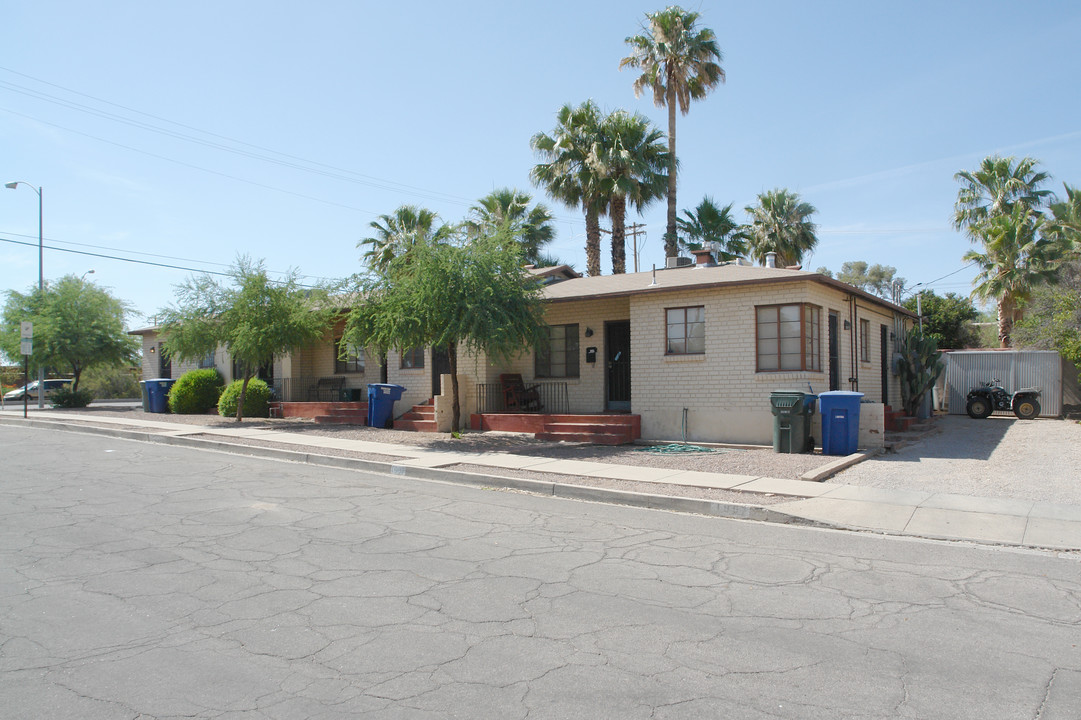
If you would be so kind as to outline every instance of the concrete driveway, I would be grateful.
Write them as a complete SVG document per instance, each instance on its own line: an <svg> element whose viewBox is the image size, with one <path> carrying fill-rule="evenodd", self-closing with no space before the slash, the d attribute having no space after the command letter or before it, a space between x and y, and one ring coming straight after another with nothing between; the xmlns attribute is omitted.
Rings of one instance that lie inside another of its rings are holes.
<svg viewBox="0 0 1081 720"><path fill-rule="evenodd" d="M835 476L830 482L890 489L915 489L987 497L1000 497L1081 505L1081 424L1073 420L1042 419L1022 421L1012 417L992 417L982 421L953 415L939 418L936 422L937 431L892 453L861 463Z"/></svg>

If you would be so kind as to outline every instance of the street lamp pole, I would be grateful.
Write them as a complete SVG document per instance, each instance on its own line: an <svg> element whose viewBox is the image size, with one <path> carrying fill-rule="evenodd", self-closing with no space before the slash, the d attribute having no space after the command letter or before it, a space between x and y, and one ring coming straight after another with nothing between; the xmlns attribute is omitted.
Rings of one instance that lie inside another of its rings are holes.
<svg viewBox="0 0 1081 720"><path fill-rule="evenodd" d="M20 184L28 186L37 193L39 201L39 285L38 283L39 294L43 294L44 288L43 263L43 190L41 186L36 187L31 184L24 181L15 181L4 184L7 189L15 189ZM37 393L39 410L44 408L44 368L43 364L39 363L38 370L38 386Z"/></svg>

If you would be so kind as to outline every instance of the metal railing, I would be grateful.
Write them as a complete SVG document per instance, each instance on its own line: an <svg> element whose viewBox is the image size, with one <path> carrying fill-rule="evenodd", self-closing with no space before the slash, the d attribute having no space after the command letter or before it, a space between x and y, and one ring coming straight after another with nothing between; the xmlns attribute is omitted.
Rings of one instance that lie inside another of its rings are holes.
<svg viewBox="0 0 1081 720"><path fill-rule="evenodd" d="M342 377L295 377L293 378L275 378L271 384L274 399L287 402L325 402L366 401L366 387L351 387L346 384L347 379Z"/></svg>
<svg viewBox="0 0 1081 720"><path fill-rule="evenodd" d="M539 408L533 412L549 414L569 414L569 399L567 382L544 382L528 383L524 385L528 388L535 388L539 398ZM508 412L505 401L505 393L502 383L485 383L476 385L476 413L493 413ZM517 409L513 409L509 412L524 412Z"/></svg>

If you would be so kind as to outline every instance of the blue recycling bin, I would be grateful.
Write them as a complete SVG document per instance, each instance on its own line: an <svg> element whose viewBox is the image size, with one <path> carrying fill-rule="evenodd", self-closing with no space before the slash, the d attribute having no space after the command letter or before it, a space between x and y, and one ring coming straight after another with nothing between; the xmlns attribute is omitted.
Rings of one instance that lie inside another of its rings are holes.
<svg viewBox="0 0 1081 720"><path fill-rule="evenodd" d="M828 391L820 394L819 399L822 424L822 454L838 456L850 455L858 450L860 403L864 393L849 391Z"/></svg>
<svg viewBox="0 0 1081 720"><path fill-rule="evenodd" d="M176 380L169 378L158 378L145 381L144 387L147 393L148 411L152 413L169 413L168 400L168 394Z"/></svg>
<svg viewBox="0 0 1081 720"><path fill-rule="evenodd" d="M385 383L376 383L367 385L368 411L367 423L369 427L382 428L387 428L391 426L393 419L393 412L394 402L401 398L406 388L400 385Z"/></svg>

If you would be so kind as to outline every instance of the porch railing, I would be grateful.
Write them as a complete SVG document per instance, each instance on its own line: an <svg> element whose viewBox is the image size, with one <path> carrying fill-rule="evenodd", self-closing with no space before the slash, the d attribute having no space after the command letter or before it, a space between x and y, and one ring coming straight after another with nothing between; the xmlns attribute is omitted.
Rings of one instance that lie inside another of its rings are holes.
<svg viewBox="0 0 1081 720"><path fill-rule="evenodd" d="M367 400L366 387L351 387L346 384L346 379L339 377L296 377L292 378L275 378L271 384L274 399L289 402L338 402L354 400L363 401Z"/></svg>
<svg viewBox="0 0 1081 720"><path fill-rule="evenodd" d="M535 386L540 399L540 407L536 412L563 414L569 413L569 400L567 382L540 382L538 383L526 383L526 388ZM505 401L505 395L502 383L485 383L477 385L476 413L494 413L507 412ZM521 412L519 409L512 412Z"/></svg>

